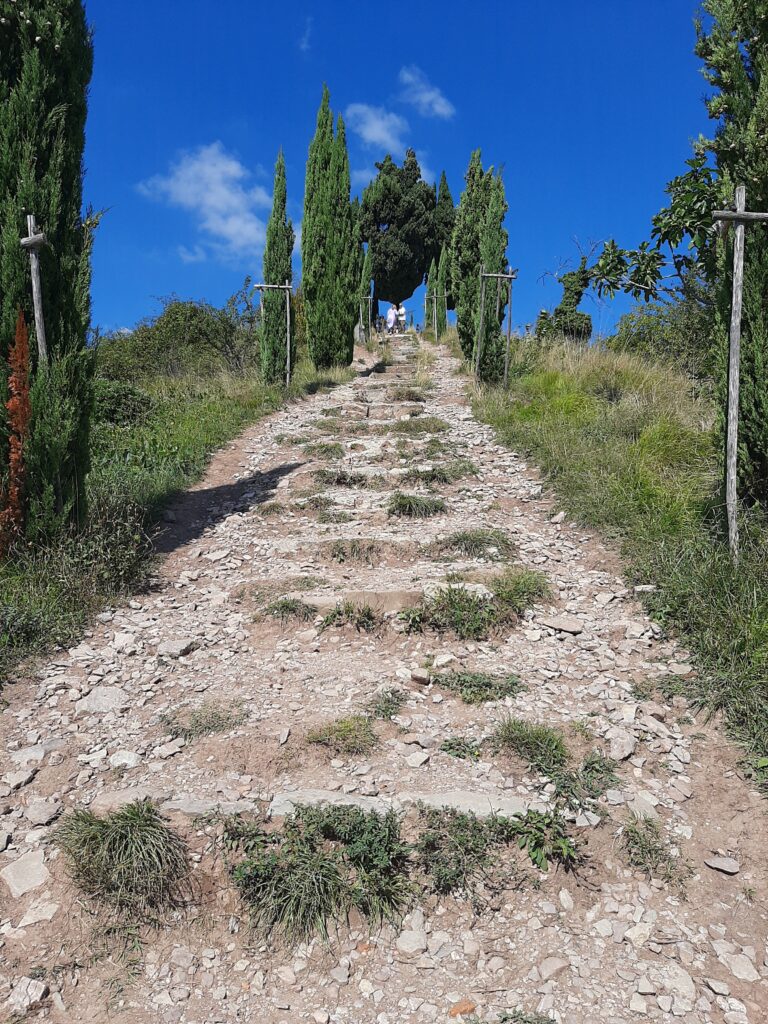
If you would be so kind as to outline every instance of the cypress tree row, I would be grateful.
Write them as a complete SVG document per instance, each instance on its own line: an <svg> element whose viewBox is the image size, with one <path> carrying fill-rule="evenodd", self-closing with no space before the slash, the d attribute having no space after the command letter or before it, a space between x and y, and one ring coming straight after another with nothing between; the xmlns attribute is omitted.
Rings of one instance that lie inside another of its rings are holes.
<svg viewBox="0 0 768 1024"><path fill-rule="evenodd" d="M40 251L44 316L50 364L40 366L34 336L32 342L31 422L24 449L28 537L43 541L69 523L82 521L84 515L93 362L85 347L90 320L90 259L93 229L99 218L82 212L83 156L88 87L92 69L92 44L82 0L29 0L22 5L4 5L5 17L0 25L0 344L6 362L19 309L33 325L29 259L18 243L26 231L26 213L34 213L50 244ZM8 456L5 439L0 447L0 473L7 474ZM2 389L7 394L7 364L2 374Z"/></svg>
<svg viewBox="0 0 768 1024"><path fill-rule="evenodd" d="M451 247L451 288L457 316L457 329L462 352L466 359L471 359L474 347L479 303L481 262L480 251L480 231L483 224L491 192L492 171L483 172L480 149L472 153L465 177L466 186L457 209Z"/></svg>
<svg viewBox="0 0 768 1024"><path fill-rule="evenodd" d="M363 256L362 267L359 285L360 311L363 326L367 331L369 312L369 304L368 300L371 294L372 270L372 260L370 249L366 248ZM372 324L375 317L375 311L371 308L370 315Z"/></svg>
<svg viewBox="0 0 768 1024"><path fill-rule="evenodd" d="M263 266L264 283L281 284L292 281L292 254L295 237L291 221L287 217L287 191L285 161L281 148L275 168L272 211L267 227ZM266 290L263 297L264 306L260 345L261 353L261 370L264 382L275 383L285 380L288 345L285 290ZM295 363L295 346L290 344L291 363Z"/></svg>
<svg viewBox="0 0 768 1024"><path fill-rule="evenodd" d="M315 135L310 145L307 163L302 231L302 284L305 301L309 348L315 367L322 368L349 364L352 358L354 324L357 316L358 252L357 232L350 200L350 177L344 125L340 116L335 137L328 88L324 86Z"/></svg>
<svg viewBox="0 0 768 1024"><path fill-rule="evenodd" d="M493 279L486 280L484 309L478 308L478 333L482 321L482 333L480 337L480 358L478 370L478 378L485 381L495 381L501 379L503 372L503 344L501 328L506 306L506 295L505 282L500 289ZM503 224L508 207L506 202L503 181L500 175L491 177L489 201L481 224L479 243L480 262L487 273L504 273L506 269L506 253L508 236Z"/></svg>
<svg viewBox="0 0 768 1024"><path fill-rule="evenodd" d="M440 254L437 276L437 316L438 338L442 337L445 333L447 329L447 314L446 316L447 303L446 298L448 290L449 258L449 250L445 245Z"/></svg>

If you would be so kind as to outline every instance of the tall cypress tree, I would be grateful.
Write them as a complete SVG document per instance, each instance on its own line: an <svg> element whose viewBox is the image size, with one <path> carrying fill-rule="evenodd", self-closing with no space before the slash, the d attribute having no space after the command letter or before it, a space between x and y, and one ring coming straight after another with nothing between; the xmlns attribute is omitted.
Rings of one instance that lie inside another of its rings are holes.
<svg viewBox="0 0 768 1024"><path fill-rule="evenodd" d="M451 290L455 303L459 341L465 358L470 360L474 348L480 290L479 276L481 269L480 244L480 230L483 223L491 192L492 172L483 172L480 149L472 153L465 177L466 186L457 209L451 245Z"/></svg>
<svg viewBox="0 0 768 1024"><path fill-rule="evenodd" d="M285 160L281 149L278 156L275 168L272 211L267 227L263 266L264 283L281 285L292 280L292 254L295 237L291 221L287 217L287 190ZM284 290L267 290L263 297L264 307L261 334L261 371L266 383L275 383L285 379L287 356L287 343L286 296ZM291 343L291 361L295 363L295 346Z"/></svg>
<svg viewBox="0 0 768 1024"><path fill-rule="evenodd" d="M349 365L352 359L357 300L359 244L350 197L350 175L344 123L339 116L335 138L328 89L324 86L315 135L310 145L306 171L304 214L302 225L302 278L310 353L316 368L327 368L334 365Z"/></svg>
<svg viewBox="0 0 768 1024"><path fill-rule="evenodd" d="M50 363L39 365L34 337L32 341L33 378L30 392L32 413L25 451L28 502L27 535L36 540L51 536L68 523L81 521L85 513L85 478L88 468L88 443L93 361L85 346L89 327L92 230L99 218L82 210L83 157L88 87L92 70L92 41L81 0L25 0L24 5L3 4L5 17L0 25L0 348L6 361L19 308L23 310L28 323L34 324L28 258L18 241L26 232L26 213L34 213L50 244L40 252L45 327ZM0 472L8 465L5 440L0 446ZM7 368L2 375L4 391L7 387Z"/></svg>
<svg viewBox="0 0 768 1024"><path fill-rule="evenodd" d="M501 378L503 370L503 348L501 328L506 304L506 297L503 284L499 287L492 278L486 281L484 310L478 302L477 321L477 333L482 319L482 335L477 334L481 342L478 378L485 381L494 381ZM482 220L479 243L480 262L487 273L504 273L506 269L506 253L508 236L503 224L507 208L502 177L497 175L491 178L488 204Z"/></svg>
<svg viewBox="0 0 768 1024"><path fill-rule="evenodd" d="M449 264L449 250L447 245L441 251L438 268L437 279L437 312L438 338L442 337L445 333L447 328L447 320L446 311L447 305L446 298L448 286Z"/></svg>
<svg viewBox="0 0 768 1024"><path fill-rule="evenodd" d="M427 277L425 301L425 329L429 329L434 331L434 313L435 309L434 300L437 290L437 270L435 260L432 258Z"/></svg>
<svg viewBox="0 0 768 1024"><path fill-rule="evenodd" d="M332 116L329 103L329 89L324 85L315 134L310 144L306 170L303 220L302 225L302 288L305 305L309 351L315 366L325 368L332 365L332 316L328 312L328 297L326 293L328 250L332 242L333 220L331 207L330 170L334 146Z"/></svg>
<svg viewBox="0 0 768 1024"><path fill-rule="evenodd" d="M364 253L359 285L360 312L363 326L367 331L369 312L369 298L371 294L372 268L372 262L370 249L366 248ZM373 323L375 314L371 303L370 317Z"/></svg>
<svg viewBox="0 0 768 1024"><path fill-rule="evenodd" d="M335 327L332 364L343 366L350 365L353 357L354 339L354 327L358 317L357 289L360 275L358 229L355 212L350 199L350 170L344 119L338 115L330 171L332 184L334 231L329 263L329 278L332 289L332 310Z"/></svg>
<svg viewBox="0 0 768 1024"><path fill-rule="evenodd" d="M456 216L456 211L445 173L443 170L439 183L435 213L435 225L436 241L435 258L438 262L443 251L450 249L451 242ZM448 308L453 309L454 305L450 294L448 300Z"/></svg>

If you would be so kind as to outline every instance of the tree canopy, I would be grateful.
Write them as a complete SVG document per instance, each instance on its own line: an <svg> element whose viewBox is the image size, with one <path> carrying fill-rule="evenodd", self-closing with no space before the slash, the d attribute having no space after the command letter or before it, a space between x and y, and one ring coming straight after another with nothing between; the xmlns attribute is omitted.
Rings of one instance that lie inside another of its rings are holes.
<svg viewBox="0 0 768 1024"><path fill-rule="evenodd" d="M423 281L436 249L436 190L423 180L415 152L409 148L401 168L388 156L376 165L379 173L364 192L361 206L360 229L362 240L369 244L376 299L398 303L405 301Z"/></svg>

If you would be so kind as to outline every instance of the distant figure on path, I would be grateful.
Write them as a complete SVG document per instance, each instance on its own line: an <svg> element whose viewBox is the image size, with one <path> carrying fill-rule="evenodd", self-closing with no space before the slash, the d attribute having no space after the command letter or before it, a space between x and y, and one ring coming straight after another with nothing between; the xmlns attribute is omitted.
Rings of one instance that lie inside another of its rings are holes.
<svg viewBox="0 0 768 1024"><path fill-rule="evenodd" d="M401 333L405 333L407 312L402 302L397 310L398 331Z"/></svg>
<svg viewBox="0 0 768 1024"><path fill-rule="evenodd" d="M386 317L387 333L391 335L394 333L397 321L397 310L394 304L392 304L387 311Z"/></svg>

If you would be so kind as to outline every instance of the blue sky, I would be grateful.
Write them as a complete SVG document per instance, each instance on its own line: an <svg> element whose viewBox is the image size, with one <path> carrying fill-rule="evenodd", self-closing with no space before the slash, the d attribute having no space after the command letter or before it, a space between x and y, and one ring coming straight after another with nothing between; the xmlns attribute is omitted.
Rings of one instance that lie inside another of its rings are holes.
<svg viewBox="0 0 768 1024"><path fill-rule="evenodd" d="M266 4L249 0L130 0L85 0L96 39L86 150L86 202L108 211L99 229L94 257L93 320L105 330L129 326L159 310L158 298L170 293L222 303L249 274L259 279L275 157L281 145L286 155L290 212L297 227L302 217L304 164L324 80L330 87L332 108L346 115L354 188L359 192L386 151L399 158L407 145L417 150L427 177L445 171L457 202L471 150L481 147L484 163L503 167L508 201L509 261L520 270L513 303L516 324L533 321L539 309L556 304L561 289L546 275L578 260L579 248L612 236L629 248L648 236L650 218L664 202L664 183L683 170L692 139L709 128L702 100L706 87L693 52L695 0L552 0L390 1L376 6L337 0L324 4ZM597 329L608 330L629 302L618 300L605 304L584 303ZM405 305L419 309L419 294Z"/></svg>

